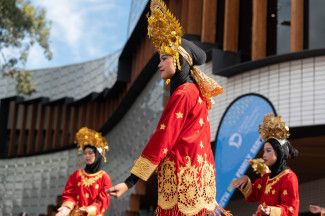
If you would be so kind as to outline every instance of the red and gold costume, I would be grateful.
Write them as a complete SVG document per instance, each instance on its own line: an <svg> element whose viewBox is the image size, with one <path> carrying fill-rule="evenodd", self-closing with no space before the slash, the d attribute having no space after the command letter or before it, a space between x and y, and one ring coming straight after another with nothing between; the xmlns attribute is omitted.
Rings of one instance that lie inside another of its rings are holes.
<svg viewBox="0 0 325 216"><path fill-rule="evenodd" d="M93 216L97 215L99 216L104 214L109 205L110 197L105 191L111 187L111 181L109 176L106 172L102 170L96 173L92 174L86 173L83 169L75 171L73 174L71 174L67 182L62 195L63 206L65 206L71 209L77 209L81 207L86 207L88 210L88 215Z"/></svg>
<svg viewBox="0 0 325 216"><path fill-rule="evenodd" d="M296 175L291 169L286 169L273 178L269 178L269 174L265 174L260 178L257 179L252 185L250 180L242 191L245 197L246 201L251 202L257 202L264 206L269 206L271 210L270 212L270 216L298 216L299 208L299 203L298 180ZM257 212L257 216L261 216L261 214Z"/></svg>
<svg viewBox="0 0 325 216"><path fill-rule="evenodd" d="M110 196L106 192L112 185L109 175L105 171L101 170L101 160L107 161L105 154L108 149L107 140L98 132L83 126L76 134L74 138L80 152L88 148L93 149L95 156L95 161L92 163L98 166L89 170L92 172L86 172L88 164L84 169L77 170L69 176L66 185L62 194L62 206L59 210L58 214L65 215L67 214L63 208L67 207L72 211L68 214L71 216L81 216L85 215L90 216L99 216L104 215L104 213L108 208L110 200Z"/></svg>
<svg viewBox="0 0 325 216"><path fill-rule="evenodd" d="M158 167L158 207L156 211L158 215L171 215L171 213L177 213L177 215L205 215L215 210L216 206L215 198L216 194L215 173L214 159L210 145L210 126L207 105L202 99L197 85L190 83L185 83L177 88L170 98L166 106L156 129L154 133L137 161L131 171L133 174L146 181Z"/></svg>
<svg viewBox="0 0 325 216"><path fill-rule="evenodd" d="M172 57L177 68L176 73L183 73L184 76L190 75L196 84L185 81L173 89L171 96L163 112L155 132L150 139L145 148L130 172L146 182L156 169L158 172L158 206L156 210L156 215L206 215L210 213L216 213L215 210L218 206L215 200L216 196L216 183L214 158L212 152L210 144L210 125L208 117L208 110L212 105L212 97L213 97L223 92L222 87L215 81L202 72L198 67L194 66L195 60L193 52L196 48L192 49L184 45L182 41L183 30L178 21L168 9L162 0L151 0L150 9L151 13L148 19L148 34L154 46L160 54L167 55ZM188 71L182 71L182 67L183 63L188 65ZM180 56L185 59L181 66ZM196 62L199 65L205 62ZM220 207L220 211L225 212Z"/></svg>

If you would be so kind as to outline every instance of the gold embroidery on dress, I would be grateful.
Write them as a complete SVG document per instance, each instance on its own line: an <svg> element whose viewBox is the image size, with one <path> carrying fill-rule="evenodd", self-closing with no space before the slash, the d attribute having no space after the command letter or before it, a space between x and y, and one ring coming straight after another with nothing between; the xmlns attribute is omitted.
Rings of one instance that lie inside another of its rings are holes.
<svg viewBox="0 0 325 216"><path fill-rule="evenodd" d="M93 174L89 174L85 173L85 171L84 170L80 170L79 174L80 174L82 185L83 185L87 187L91 186L93 184L99 179L103 176L104 172L100 171L100 172Z"/></svg>
<svg viewBox="0 0 325 216"><path fill-rule="evenodd" d="M152 174L156 169L158 165L153 164L151 161L146 158L142 156L140 156L137 160L134 166L132 167L131 172L133 174L137 176L142 179L142 180L147 181Z"/></svg>
<svg viewBox="0 0 325 216"><path fill-rule="evenodd" d="M180 212L185 215L195 215L203 209L213 212L216 206L215 198L216 194L215 173L213 164L207 163L207 155L198 155L197 158L198 165L193 165L190 157L186 156L186 165L179 167L178 178L178 183L177 180L175 163L168 158L165 159L163 163L159 166L158 173L158 204L160 208L165 210L173 208L177 205Z"/></svg>
<svg viewBox="0 0 325 216"><path fill-rule="evenodd" d="M193 166L191 162L191 158L189 156L185 156L187 161L185 166L179 168L178 179L179 182L178 187L178 194L179 198L178 203L179 208L182 212L183 213L187 215L194 211L199 211L199 204L200 204L199 200L199 196L198 185L200 185L198 181L198 171L197 167Z"/></svg>
<svg viewBox="0 0 325 216"><path fill-rule="evenodd" d="M159 166L158 173L158 180L159 178L158 185L158 192L159 194L158 199L158 203L165 209L169 209L176 205L177 203L177 179L175 173L176 169L175 168L175 163L167 159Z"/></svg>
<svg viewBox="0 0 325 216"><path fill-rule="evenodd" d="M287 169L283 171L275 177L271 179L268 179L265 189L265 194L269 194L271 192L272 186L278 182L282 177L288 173L289 173L289 170ZM272 181L271 182L271 183L268 182Z"/></svg>
<svg viewBox="0 0 325 216"><path fill-rule="evenodd" d="M202 188L201 192L201 196L206 205L211 205L206 207L208 209L213 209L215 205L216 188L215 175L214 167L213 165L208 163L207 160L204 160L204 161L201 174L201 179L203 187ZM206 154L205 157L206 159Z"/></svg>

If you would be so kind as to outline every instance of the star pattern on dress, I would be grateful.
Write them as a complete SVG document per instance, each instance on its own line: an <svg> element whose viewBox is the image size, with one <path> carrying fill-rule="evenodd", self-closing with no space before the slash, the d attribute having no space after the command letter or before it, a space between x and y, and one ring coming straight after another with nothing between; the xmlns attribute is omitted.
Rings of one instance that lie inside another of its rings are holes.
<svg viewBox="0 0 325 216"><path fill-rule="evenodd" d="M284 190L283 193L283 195L286 195L284 196L288 195L288 194L287 190Z"/></svg>
<svg viewBox="0 0 325 216"><path fill-rule="evenodd" d="M204 147L203 141L200 141L200 148L203 149Z"/></svg>
<svg viewBox="0 0 325 216"><path fill-rule="evenodd" d="M258 184L257 187L259 189L261 189L262 185L261 187L261 184Z"/></svg>
<svg viewBox="0 0 325 216"><path fill-rule="evenodd" d="M273 196L275 194L275 190L273 188L272 193Z"/></svg>
<svg viewBox="0 0 325 216"><path fill-rule="evenodd" d="M198 155L197 160L199 164L202 164L203 163L203 159L202 155Z"/></svg>
<svg viewBox="0 0 325 216"><path fill-rule="evenodd" d="M160 128L161 130L165 130L166 126L166 125L162 123L161 125L160 123Z"/></svg>
<svg viewBox="0 0 325 216"><path fill-rule="evenodd" d="M165 154L165 156L168 152L168 148L164 148L163 150L163 154Z"/></svg>
<svg viewBox="0 0 325 216"><path fill-rule="evenodd" d="M204 122L202 118L200 118L199 123L201 127L203 126Z"/></svg>
<svg viewBox="0 0 325 216"><path fill-rule="evenodd" d="M202 104L202 100L200 96L198 99L198 103L201 104Z"/></svg>
<svg viewBox="0 0 325 216"><path fill-rule="evenodd" d="M183 118L183 113L181 112L177 112L176 114L176 118L179 119Z"/></svg>
<svg viewBox="0 0 325 216"><path fill-rule="evenodd" d="M265 194L269 194L272 188L273 187L269 184L267 184L265 190Z"/></svg>

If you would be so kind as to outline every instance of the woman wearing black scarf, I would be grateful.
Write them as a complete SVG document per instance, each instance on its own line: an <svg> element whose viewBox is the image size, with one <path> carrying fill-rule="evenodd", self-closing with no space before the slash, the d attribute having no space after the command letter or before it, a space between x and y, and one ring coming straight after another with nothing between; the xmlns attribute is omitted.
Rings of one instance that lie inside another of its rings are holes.
<svg viewBox="0 0 325 216"><path fill-rule="evenodd" d="M245 200L249 202L258 202L259 204L256 212L256 216L268 215L277 216L298 216L299 210L299 201L298 180L296 174L287 166L287 160L296 158L298 155L298 150L293 147L288 140L281 137L278 139L271 130L281 128L279 127L273 127L270 129L266 129L267 133L274 134L265 141L263 149L263 160L265 164L270 170L261 173L261 177L259 178L252 185L248 176L244 176L233 182L233 186L241 190L245 197ZM275 117L270 115L267 117L271 117L271 121L275 122L279 122L280 117ZM287 128L283 123L283 134L288 134ZM270 125L269 121L268 124L263 125Z"/></svg>
<svg viewBox="0 0 325 216"><path fill-rule="evenodd" d="M175 90L180 86L186 83L196 83L190 72L190 66L186 60L185 61L184 57L180 56L180 58L181 70L180 70L176 67L175 66L175 71L171 78L168 76L163 73L161 73L161 78L165 80L169 79L170 78L170 95L172 95ZM192 42L182 38L182 46L189 54L193 60L193 64L196 65L201 65L205 63L206 59L206 55L204 51ZM126 187L123 189L127 190L135 185L139 179L136 175L132 174L124 181ZM161 63L158 66L159 69L163 68L163 70L166 70L166 63L164 63L168 57L164 55L161 55L160 58ZM111 189L116 189L116 187L115 187Z"/></svg>
<svg viewBox="0 0 325 216"><path fill-rule="evenodd" d="M210 126L208 112L212 104L212 97L222 93L223 89L218 83L210 78L199 69L196 65L204 64L206 59L205 52L193 43L182 38L182 29L179 23L167 8L163 0L151 0L150 7L151 14L148 18L148 34L160 55L159 72L162 79L170 82L170 97L164 109L156 129L132 168L130 177L111 188L108 192L111 196L119 197L135 184L138 178L146 182L157 169L158 187L158 201L155 216L182 215L204 216L215 213L215 209L219 207L215 200L216 192L214 159L210 144ZM231 215L220 208L226 215Z"/></svg>
<svg viewBox="0 0 325 216"><path fill-rule="evenodd" d="M84 160L85 160L86 165L84 169L86 173L91 174L93 174L99 172L101 169L102 171L103 163L103 158L97 149L97 148L91 145L86 145L83 149Z"/></svg>
<svg viewBox="0 0 325 216"><path fill-rule="evenodd" d="M83 154L83 159L85 163L84 169L77 170L72 174L70 176L63 191L62 198L63 204L58 210L56 216L79 215L86 215L90 216L97 215L103 215L109 205L110 197L105 191L111 187L111 181L109 176L102 168L106 159L105 154L108 149L106 140L98 132L85 128L81 128L76 135L76 141L80 150Z"/></svg>

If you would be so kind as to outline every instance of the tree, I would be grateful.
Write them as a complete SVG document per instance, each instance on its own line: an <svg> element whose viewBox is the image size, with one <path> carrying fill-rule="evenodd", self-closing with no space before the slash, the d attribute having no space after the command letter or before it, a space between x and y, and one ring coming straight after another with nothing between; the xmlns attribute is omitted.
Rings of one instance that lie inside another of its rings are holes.
<svg viewBox="0 0 325 216"><path fill-rule="evenodd" d="M35 87L31 82L31 74L27 71L18 67L24 66L27 60L29 51L32 46L37 43L42 47L46 58L50 60L53 57L48 44L50 29L50 23L46 19L46 10L34 7L28 0L0 0L0 71L4 76L8 76L16 80L17 83L16 88L18 93L26 94L30 94L35 91Z"/></svg>

